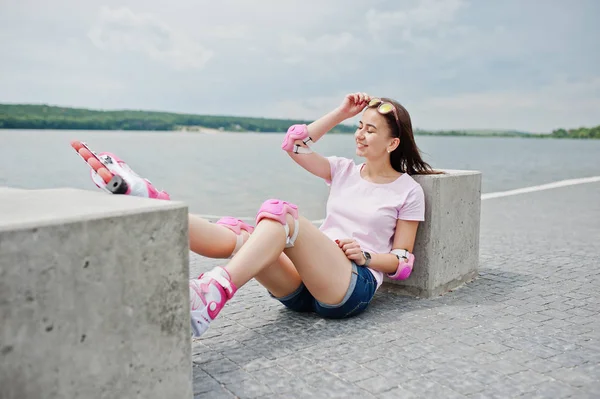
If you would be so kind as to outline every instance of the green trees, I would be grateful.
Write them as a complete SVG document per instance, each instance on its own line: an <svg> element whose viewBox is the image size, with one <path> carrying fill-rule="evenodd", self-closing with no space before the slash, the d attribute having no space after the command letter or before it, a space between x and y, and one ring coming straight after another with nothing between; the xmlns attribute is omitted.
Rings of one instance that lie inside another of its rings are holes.
<svg viewBox="0 0 600 399"><path fill-rule="evenodd" d="M138 111L102 111L41 105L24 105L0 104L0 128L9 129L72 129L95 130L180 130L186 127L200 127L220 129L228 131L273 132L285 132L292 125L298 123L310 123L310 121L258 118L184 114ZM332 131L337 132L353 132L355 128L347 125L339 125Z"/></svg>
<svg viewBox="0 0 600 399"><path fill-rule="evenodd" d="M126 111L103 111L42 105L0 104L0 129L66 129L89 130L144 130L148 131L189 130L197 130L204 128L221 129L225 131L254 132L285 132L291 125L299 123L309 123L311 121L207 115L184 114L125 110ZM513 131L473 130L427 131L416 129L414 134L421 135L462 136L492 136L550 138L574 138L579 139L600 138L600 126L589 128L582 127L575 129L557 129L549 134L531 134L524 132ZM354 133L356 126L340 124L331 131L338 133Z"/></svg>
<svg viewBox="0 0 600 399"><path fill-rule="evenodd" d="M579 139L584 138L600 138L600 125L592 128L581 127L577 129L568 129L570 130L560 129L554 130L551 135L552 137L563 138L575 138Z"/></svg>

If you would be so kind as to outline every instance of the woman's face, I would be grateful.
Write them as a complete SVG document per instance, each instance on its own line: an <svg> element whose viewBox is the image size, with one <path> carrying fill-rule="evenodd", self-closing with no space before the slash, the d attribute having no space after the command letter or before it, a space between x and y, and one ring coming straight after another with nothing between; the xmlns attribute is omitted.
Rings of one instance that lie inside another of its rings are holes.
<svg viewBox="0 0 600 399"><path fill-rule="evenodd" d="M384 116L375 109L370 108L364 112L360 121L359 120L358 128L355 133L356 151L356 155L369 159L375 159L388 154L388 150L393 150L398 145L394 143L398 140L391 137L391 133Z"/></svg>

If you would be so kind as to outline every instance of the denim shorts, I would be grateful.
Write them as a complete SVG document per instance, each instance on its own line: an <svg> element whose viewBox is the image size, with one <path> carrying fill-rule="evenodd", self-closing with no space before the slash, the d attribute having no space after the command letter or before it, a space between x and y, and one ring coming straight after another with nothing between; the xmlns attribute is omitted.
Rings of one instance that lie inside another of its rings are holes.
<svg viewBox="0 0 600 399"><path fill-rule="evenodd" d="M361 313L367 308L373 297L377 287L377 283L375 278L368 268L358 266L352 261L352 274L350 284L345 296L339 304L333 305L325 304L316 300L303 283L292 293L284 297L277 298L271 294L272 297L278 300L289 309L300 312L314 312L325 318L331 318L340 319L355 316Z"/></svg>

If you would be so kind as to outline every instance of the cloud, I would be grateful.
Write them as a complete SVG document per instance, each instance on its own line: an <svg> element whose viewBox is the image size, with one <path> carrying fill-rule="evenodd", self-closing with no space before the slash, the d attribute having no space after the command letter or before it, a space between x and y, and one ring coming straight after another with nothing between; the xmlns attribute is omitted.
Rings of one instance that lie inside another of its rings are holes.
<svg viewBox="0 0 600 399"><path fill-rule="evenodd" d="M358 41L350 32L342 32L333 34L325 34L312 40L295 35L286 35L281 38L281 45L280 49L285 58L285 62L294 64L305 61L311 63L316 60L311 57L325 57L334 55L337 57L344 53L355 50Z"/></svg>
<svg viewBox="0 0 600 399"><path fill-rule="evenodd" d="M378 10L374 9L369 9L365 16L367 29L376 43L383 45L392 45L400 41L412 44L428 44L431 37L444 34L444 28L447 29L459 10L464 6L464 0L419 0L413 8L391 11L387 9Z"/></svg>
<svg viewBox="0 0 600 399"><path fill-rule="evenodd" d="M100 49L111 52L137 52L178 69L200 69L213 57L213 51L205 48L183 32L177 31L150 14L136 14L129 9L124 7L112 9L107 7L103 7L95 24L88 33L89 39Z"/></svg>
<svg viewBox="0 0 600 399"><path fill-rule="evenodd" d="M545 132L559 126L595 125L600 124L598 74L600 54L596 49L599 27L595 19L600 3L589 0L573 3L556 0L537 3L514 0L491 2L468 0L365 0L289 1L264 0L258 4L241 0L218 2L203 0L174 0L167 7L159 0L104 0L102 10L92 2L62 0L47 6L33 0L4 2L0 16L0 49L6 62L0 63L0 101L39 102L91 107L151 109L182 112L301 118L314 119L336 106L347 92L360 91L393 97L407 106L417 127L428 129L469 128L512 128Z"/></svg>
<svg viewBox="0 0 600 399"><path fill-rule="evenodd" d="M312 39L295 35L286 35L281 38L279 50L282 57L282 61L287 64L298 65L302 64L310 69L314 73L321 75L327 75L335 71L351 69L356 66L356 58L349 57L349 53L356 52L361 46L361 42L349 32L342 32L338 33L328 33Z"/></svg>
<svg viewBox="0 0 600 399"><path fill-rule="evenodd" d="M312 120L322 116L323 113L336 107L341 104L346 93L339 93L338 95L322 96L316 96L304 97L295 99L291 98L264 104L258 105L256 111L261 113L267 117L278 118L286 118Z"/></svg>
<svg viewBox="0 0 600 399"><path fill-rule="evenodd" d="M415 115L416 125L421 128L440 129L482 128L503 129L514 129L541 133L548 132L560 127L567 128L598 125L600 118L600 98L597 93L600 93L600 76L592 79L576 81L559 80L536 89L524 89L498 90L483 92L475 92L443 97L434 97L424 101L411 104L408 108ZM577 124L572 123L576 120Z"/></svg>

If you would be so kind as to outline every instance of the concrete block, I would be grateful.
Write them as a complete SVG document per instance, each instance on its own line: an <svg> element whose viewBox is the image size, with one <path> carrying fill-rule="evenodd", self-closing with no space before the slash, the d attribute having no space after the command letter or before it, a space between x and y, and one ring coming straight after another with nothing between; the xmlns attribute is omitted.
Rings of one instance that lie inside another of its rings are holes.
<svg viewBox="0 0 600 399"><path fill-rule="evenodd" d="M384 276L385 285L393 284L395 290L412 295L428 298L442 294L463 284L477 276L479 260L479 242L481 199L481 173L476 171L444 170L444 175L425 175L415 176L415 180L423 187L426 206L425 221L420 224L417 234L414 251L415 257L415 266L409 279L402 281L394 281Z"/></svg>
<svg viewBox="0 0 600 399"><path fill-rule="evenodd" d="M0 396L5 399L52 398L192 398L192 376L188 280L189 256L187 206L180 203L111 195L100 192L69 189L35 190L0 190Z"/></svg>

